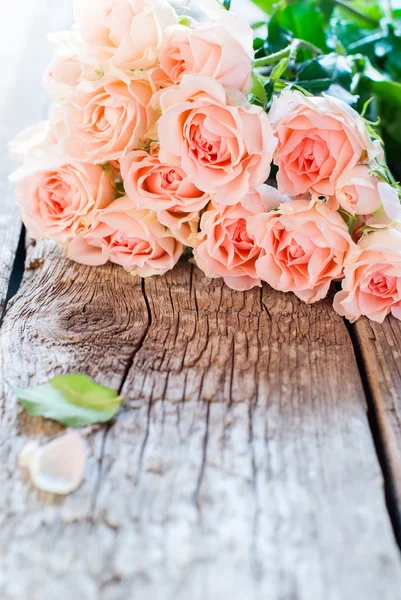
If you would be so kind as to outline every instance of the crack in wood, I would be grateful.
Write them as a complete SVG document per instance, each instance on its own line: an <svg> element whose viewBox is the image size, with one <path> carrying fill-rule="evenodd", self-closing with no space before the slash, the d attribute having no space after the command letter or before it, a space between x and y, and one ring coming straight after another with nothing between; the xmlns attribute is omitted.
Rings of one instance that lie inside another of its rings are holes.
<svg viewBox="0 0 401 600"><path fill-rule="evenodd" d="M25 228L22 226L12 268L10 274L7 292L3 304L0 304L0 329L6 315L9 304L17 293L21 285L23 276L26 255L25 242Z"/></svg>
<svg viewBox="0 0 401 600"><path fill-rule="evenodd" d="M377 455L383 476L386 505L396 541L401 553L401 507L399 503L399 491L394 475L394 467L391 454L391 443L388 438L393 436L387 419L383 419L381 412L381 399L372 387L372 365L366 362L367 353L363 351L368 339L373 343L377 341L372 323L365 319L365 323L374 336L364 337L360 324L351 324L344 319L352 344L366 398L368 420Z"/></svg>
<svg viewBox="0 0 401 600"><path fill-rule="evenodd" d="M201 461L198 474L196 483L196 487L193 494L193 501L197 509L200 521L202 521L202 504L200 498L200 493L203 481L205 474L207 462L207 452L209 433L210 411L210 402L208 402L206 408L205 425L205 429L204 433L202 446Z"/></svg>

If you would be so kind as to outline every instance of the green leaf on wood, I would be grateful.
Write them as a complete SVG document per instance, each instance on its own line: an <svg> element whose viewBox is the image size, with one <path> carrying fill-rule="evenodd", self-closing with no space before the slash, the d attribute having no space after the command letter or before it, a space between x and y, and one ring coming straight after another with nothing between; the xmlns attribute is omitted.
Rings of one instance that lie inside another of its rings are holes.
<svg viewBox="0 0 401 600"><path fill-rule="evenodd" d="M95 423L106 422L113 418L122 403L123 398L114 390L97 384L83 374L69 374L55 377L47 383L29 388L15 390L17 398L30 415L45 417L69 426L82 426Z"/></svg>

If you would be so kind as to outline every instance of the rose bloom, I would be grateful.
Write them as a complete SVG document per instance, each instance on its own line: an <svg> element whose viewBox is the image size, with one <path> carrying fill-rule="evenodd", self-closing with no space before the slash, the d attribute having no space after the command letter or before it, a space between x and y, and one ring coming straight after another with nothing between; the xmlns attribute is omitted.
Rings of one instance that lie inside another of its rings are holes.
<svg viewBox="0 0 401 600"><path fill-rule="evenodd" d="M142 80L133 80L128 86L124 82L105 78L94 84L84 82L76 88L74 96L55 108L52 125L57 138L62 145L63 151L70 156L81 161L97 164L120 159L132 148L140 144L148 130L153 115L149 108L152 91L149 84Z"/></svg>
<svg viewBox="0 0 401 600"><path fill-rule="evenodd" d="M126 193L137 208L145 208L156 212L160 222L169 227L185 243L191 231L189 223L197 220L198 212L203 209L210 200L210 196L196 187L179 167L161 163L158 158L157 154L152 155L142 151L131 151L121 162L121 171Z"/></svg>
<svg viewBox="0 0 401 600"><path fill-rule="evenodd" d="M380 142L371 140L365 125L359 114L342 101L327 95L323 97L307 97L299 92L284 91L274 99L269 115L278 141L274 162L279 168L277 181L280 191L291 196L296 196L310 191L320 195L333 196L339 178L344 172L354 168L359 162L373 159L381 154Z"/></svg>
<svg viewBox="0 0 401 600"><path fill-rule="evenodd" d="M384 229L363 236L359 243L359 252L351 254L345 265L345 277L342 284L342 290L335 295L334 302L334 308L340 315L344 316L352 322L356 321L361 315L366 315L369 319L382 323L388 314L392 313L394 317L401 319L401 232L394 229Z"/></svg>
<svg viewBox="0 0 401 600"><path fill-rule="evenodd" d="M276 142L267 116L261 107L251 106L239 91L232 97L228 96L223 86L211 77L185 75L180 85L167 88L156 96L162 114L158 123L158 133L161 147L159 157L162 162L180 167L198 188L210 193L216 193L217 201L223 204L236 204L248 193L249 189L255 189L269 177L270 165Z"/></svg>
<svg viewBox="0 0 401 600"><path fill-rule="evenodd" d="M373 213L381 207L382 202L378 187L378 180L369 174L369 168L365 165L358 165L352 169L341 174L337 181L335 192L335 197L340 207L347 212L353 215L368 215Z"/></svg>
<svg viewBox="0 0 401 600"><path fill-rule="evenodd" d="M277 290L286 292L291 291L302 300L310 304L325 297L329 289L331 281L343 277L344 262L354 245L345 223L337 211L333 210L314 197L312 200L296 200L280 205L278 209L248 218L248 230L255 238L256 244L262 248L262 256L256 261L256 270L259 277Z"/></svg>
<svg viewBox="0 0 401 600"><path fill-rule="evenodd" d="M74 89L80 81L84 68L80 61L81 44L79 38L75 32L67 32L63 34L54 35L51 39L57 43L57 48L56 55L45 72L42 82L46 90L52 98L57 101L61 101L71 96Z"/></svg>
<svg viewBox="0 0 401 600"><path fill-rule="evenodd" d="M243 291L256 286L261 286L261 281L255 266L257 260L260 256L261 250L256 243L254 235L250 233L247 224L248 217L265 211L278 204L280 200L276 189L263 184L258 190L252 190L238 205L216 206L211 202L207 210L202 216L200 224L200 233L191 238L194 249L194 257L199 268L209 277L223 277L224 281L230 288Z"/></svg>
<svg viewBox="0 0 401 600"><path fill-rule="evenodd" d="M76 162L41 171L23 178L18 184L16 190L16 198L22 209L23 221L35 239L49 238L60 242L64 242L88 227L88 219L95 210L104 208L113 201L115 193L114 184L102 167Z"/></svg>
<svg viewBox="0 0 401 600"><path fill-rule="evenodd" d="M147 69L156 65L163 32L165 28L178 23L177 14L167 0L75 0L74 7L76 26L85 43L89 45L87 49L88 55L100 64L127 71L138 69Z"/></svg>
<svg viewBox="0 0 401 600"><path fill-rule="evenodd" d="M210 76L220 82L225 88L241 90L246 95L252 87L252 60L240 43L224 26L205 23L194 28L190 28L183 25L176 25L166 30L163 43L160 50L160 69L156 69L153 78L161 83L168 84L176 84L180 82L184 74L196 74Z"/></svg>
<svg viewBox="0 0 401 600"><path fill-rule="evenodd" d="M67 256L78 263L94 266L102 265L109 261L122 266L131 273L144 277L165 273L174 267L183 252L183 245L176 240L168 229L158 222L154 212L133 208L131 200L125 196L113 202L110 206L96 214L92 222L92 227L87 233L74 237L67 247Z"/></svg>

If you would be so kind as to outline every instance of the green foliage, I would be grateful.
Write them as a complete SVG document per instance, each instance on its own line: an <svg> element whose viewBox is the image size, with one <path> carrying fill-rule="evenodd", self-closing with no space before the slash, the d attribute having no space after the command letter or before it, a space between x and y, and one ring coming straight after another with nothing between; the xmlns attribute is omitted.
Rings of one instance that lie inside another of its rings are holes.
<svg viewBox="0 0 401 600"><path fill-rule="evenodd" d="M16 390L17 398L30 415L44 417L55 420L65 425L72 426L82 426L90 424L109 421L117 412L122 402L122 398L113 390L95 383L86 376L78 374L72 374L55 377L47 383L34 387Z"/></svg>
<svg viewBox="0 0 401 600"><path fill-rule="evenodd" d="M269 86L278 91L289 85L315 95L326 92L341 98L361 112L368 99L374 99L369 103L366 116L373 122L380 120L381 132L392 151L400 154L401 148L401 3L390 0L253 0L266 14L265 21L258 22L255 32L255 49L256 63L262 64L257 73L264 78L264 89ZM277 61L263 66L263 59L277 53ZM279 56L289 48L288 57Z"/></svg>

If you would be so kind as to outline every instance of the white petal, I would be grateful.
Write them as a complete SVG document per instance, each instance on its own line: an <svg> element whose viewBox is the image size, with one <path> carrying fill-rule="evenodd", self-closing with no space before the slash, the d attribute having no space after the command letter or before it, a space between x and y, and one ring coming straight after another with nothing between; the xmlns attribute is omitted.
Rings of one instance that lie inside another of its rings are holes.
<svg viewBox="0 0 401 600"><path fill-rule="evenodd" d="M37 442L30 442L22 449L19 459L19 465L28 469L33 483L37 488L47 492L66 495L77 489L83 480L87 458L87 451L85 439L78 432L69 432L43 446L39 446Z"/></svg>
<svg viewBox="0 0 401 600"><path fill-rule="evenodd" d="M388 184L384 182L378 182L378 188L379 192L383 205L385 211L388 217L393 221L397 223L401 223L401 204L399 196L397 190Z"/></svg>
<svg viewBox="0 0 401 600"><path fill-rule="evenodd" d="M241 45L250 58L253 60L254 56L253 45L253 32L248 22L246 22L242 15L238 16L231 12L225 9L214 0L201 0L199 4L200 8L208 18L216 24L224 26Z"/></svg>

